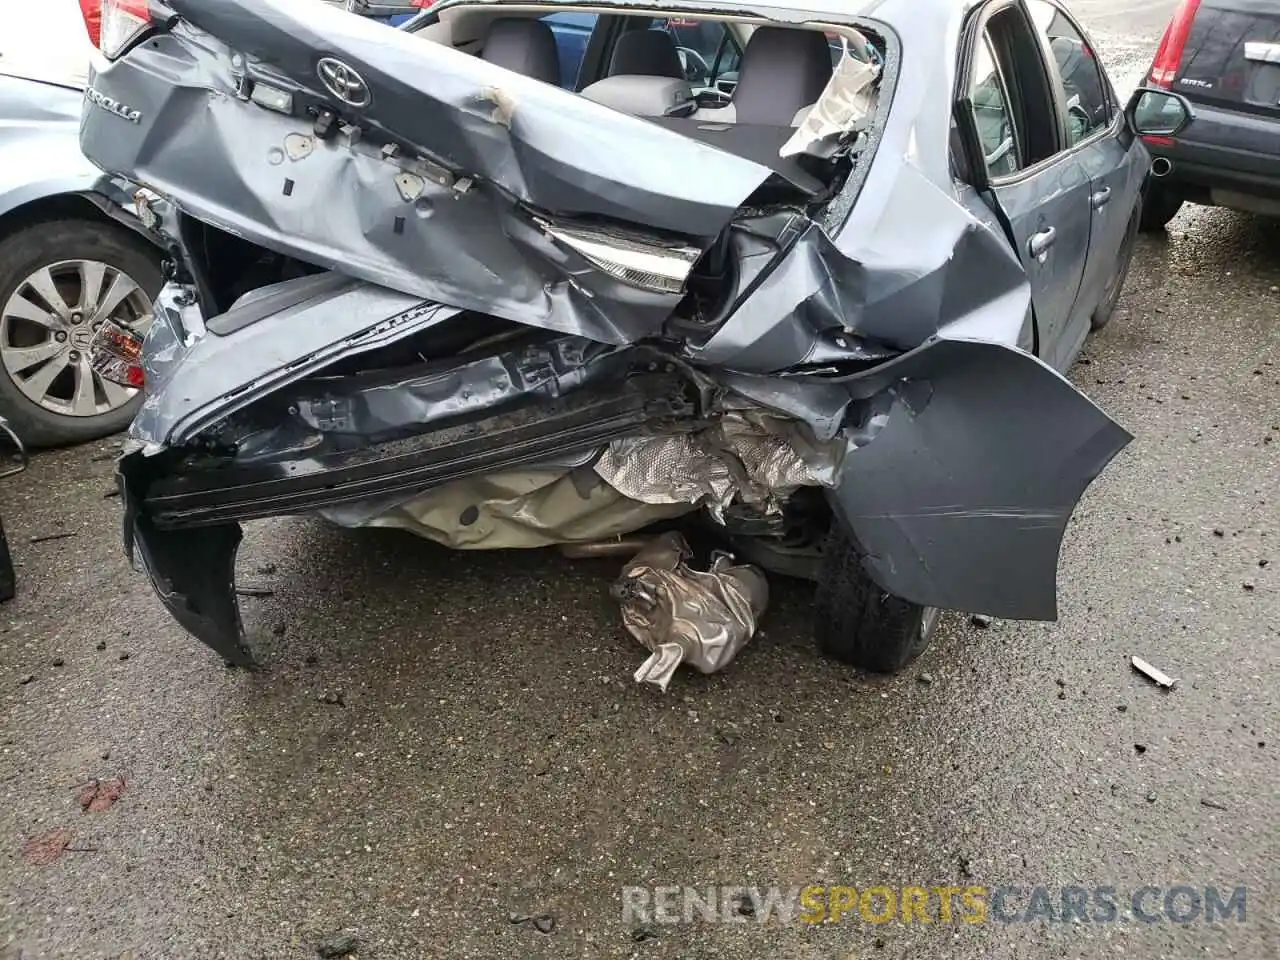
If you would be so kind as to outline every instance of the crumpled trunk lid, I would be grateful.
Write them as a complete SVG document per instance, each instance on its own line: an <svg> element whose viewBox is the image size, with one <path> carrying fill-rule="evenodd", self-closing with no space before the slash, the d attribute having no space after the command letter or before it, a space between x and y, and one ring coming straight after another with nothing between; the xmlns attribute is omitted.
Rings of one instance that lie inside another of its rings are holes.
<svg viewBox="0 0 1280 960"><path fill-rule="evenodd" d="M618 234L620 244L681 251L691 267L772 171L761 165L426 40L313 4L266 0L181 0L173 5L181 18L92 78L99 95L137 112L136 123L88 103L81 130L82 148L103 169L121 172L167 196L196 218L277 252L413 295L525 323L620 344L655 334L679 303L683 291L622 281L573 246L549 237L548 218ZM367 92L367 106L344 105L323 83L317 67L322 59L341 63Z"/></svg>

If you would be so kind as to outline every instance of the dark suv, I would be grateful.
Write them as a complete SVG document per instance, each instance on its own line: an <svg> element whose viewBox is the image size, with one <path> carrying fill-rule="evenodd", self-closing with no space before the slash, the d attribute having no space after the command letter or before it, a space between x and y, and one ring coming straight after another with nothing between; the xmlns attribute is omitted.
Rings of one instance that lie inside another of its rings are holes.
<svg viewBox="0 0 1280 960"><path fill-rule="evenodd" d="M1161 42L1147 84L1184 95L1193 105L1193 120L1175 137L1143 137L1153 158L1152 175L1143 215L1144 230L1165 227L1185 201L1280 216L1280 4L1273 0L1182 0Z"/></svg>

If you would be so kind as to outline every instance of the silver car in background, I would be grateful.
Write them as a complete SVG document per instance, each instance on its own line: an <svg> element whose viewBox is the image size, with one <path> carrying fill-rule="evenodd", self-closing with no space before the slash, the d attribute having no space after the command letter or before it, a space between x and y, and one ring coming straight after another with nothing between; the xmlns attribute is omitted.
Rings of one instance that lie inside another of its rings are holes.
<svg viewBox="0 0 1280 960"><path fill-rule="evenodd" d="M109 320L144 327L161 284L161 250L131 214L134 187L126 178L106 176L82 155L77 139L85 84L94 51L76 0L44 0L40 3L0 4L0 413L27 444L44 446L84 441L124 430L142 402L139 390L103 379L91 369L89 348L94 332Z"/></svg>

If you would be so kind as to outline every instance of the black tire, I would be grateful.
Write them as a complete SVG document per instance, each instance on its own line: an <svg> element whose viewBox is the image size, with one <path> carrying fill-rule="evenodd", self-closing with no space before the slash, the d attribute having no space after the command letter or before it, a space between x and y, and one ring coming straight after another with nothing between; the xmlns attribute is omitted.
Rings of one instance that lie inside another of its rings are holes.
<svg viewBox="0 0 1280 960"><path fill-rule="evenodd" d="M871 672L888 674L897 672L921 655L927 647L936 628L937 615L926 625L925 608L884 592L864 572L858 550L837 521L833 521L826 542L814 603L815 635L820 651L840 661Z"/></svg>
<svg viewBox="0 0 1280 960"><path fill-rule="evenodd" d="M154 300L163 283L160 265L161 253L140 237L117 224L89 219L62 219L29 226L0 239L0 310L25 279L41 268L60 261L83 259L100 261L128 275ZM143 400L141 393L113 411L95 416L66 416L44 408L26 396L0 363L0 415L7 417L15 431L30 446L56 446L85 442L122 431L130 424Z"/></svg>
<svg viewBox="0 0 1280 960"><path fill-rule="evenodd" d="M1167 225L1180 210L1184 203L1184 198L1164 188L1151 185L1146 192L1142 205L1140 228L1142 232L1154 232L1164 229Z"/></svg>
<svg viewBox="0 0 1280 960"><path fill-rule="evenodd" d="M1136 247L1138 234L1143 215L1144 207L1141 198L1131 215L1119 253L1116 268L1105 290L1103 299L1099 304L1091 318L1091 330L1096 332L1102 329L1110 322L1120 300L1130 270Z"/></svg>

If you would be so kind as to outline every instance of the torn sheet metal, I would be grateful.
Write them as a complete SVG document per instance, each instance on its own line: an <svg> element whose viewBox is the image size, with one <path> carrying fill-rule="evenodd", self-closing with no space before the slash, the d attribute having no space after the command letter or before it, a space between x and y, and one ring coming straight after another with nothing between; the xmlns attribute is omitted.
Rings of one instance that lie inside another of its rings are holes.
<svg viewBox="0 0 1280 960"><path fill-rule="evenodd" d="M834 485L843 444L817 442L795 421L773 416L740 402L724 411L708 428L693 431L628 438L612 442L596 464L595 471L616 489L634 499L653 504L687 503L708 508L712 515L722 520L724 510L735 501L759 508L765 514L778 514L787 498L802 486Z"/></svg>
<svg viewBox="0 0 1280 960"><path fill-rule="evenodd" d="M155 302L155 319L144 342L143 363L147 386L144 402L130 429L132 437L147 442L176 445L263 396L345 357L390 343L456 317L462 311L334 274L300 278L255 291L214 321L223 333L206 335L206 325L198 308L179 286L167 285Z"/></svg>
<svg viewBox="0 0 1280 960"><path fill-rule="evenodd" d="M376 527L402 529L456 550L523 549L570 543L591 543L635 531L658 521L677 517L696 509L690 504L648 504L630 499L605 483L588 467L544 467L466 478L393 503L363 502L322 509L323 517L345 527Z"/></svg>
<svg viewBox="0 0 1280 960"><path fill-rule="evenodd" d="M849 39L842 37L844 50L823 93L805 116L792 136L780 150L780 156L787 157L805 153L818 153L822 146L861 128L873 111L875 104L875 84L880 75L879 66L857 60L849 53Z"/></svg>
<svg viewBox="0 0 1280 960"><path fill-rule="evenodd" d="M390 370L374 369L362 373L308 379L273 393L271 409L249 411L220 425L215 434L219 441L235 446L239 462L247 463L259 458L275 458L295 448L303 437L312 458L327 452L380 443L419 432L430 424L534 398L553 399L627 370L627 353L597 341L571 337L550 339L544 334L532 332L441 360Z"/></svg>
<svg viewBox="0 0 1280 960"><path fill-rule="evenodd" d="M755 634L769 600L768 586L762 572L750 565L737 566L729 555L717 554L707 572L692 570L687 563L693 554L681 534L672 531L658 537L641 550L625 567L610 591L620 605L625 628L634 638L653 653L635 673L635 680L666 690L680 663L685 663L707 675L724 669Z"/></svg>
<svg viewBox="0 0 1280 960"><path fill-rule="evenodd" d="M980 222L951 196L907 167L894 186L900 204L880 222L865 227L876 232L875 237L852 237L847 230L836 241L813 222L747 298L741 300L707 343L691 349L699 361L746 373L774 373L819 363L860 363L867 366L915 347L941 331L974 320L986 338L1015 345L1030 314L1030 288L1025 271L1004 237Z"/></svg>

